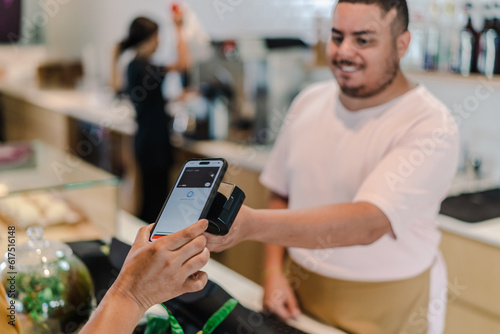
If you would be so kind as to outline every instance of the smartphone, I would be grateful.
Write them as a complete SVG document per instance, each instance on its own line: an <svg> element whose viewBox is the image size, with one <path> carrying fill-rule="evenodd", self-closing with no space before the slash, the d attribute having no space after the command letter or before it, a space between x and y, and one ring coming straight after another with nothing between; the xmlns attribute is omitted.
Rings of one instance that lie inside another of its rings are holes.
<svg viewBox="0 0 500 334"><path fill-rule="evenodd" d="M213 159L193 159L186 162L183 167L174 185L167 198L150 236L150 242L154 240L181 230L193 224L199 220L206 217L224 175L227 169L227 161L221 158Z"/></svg>

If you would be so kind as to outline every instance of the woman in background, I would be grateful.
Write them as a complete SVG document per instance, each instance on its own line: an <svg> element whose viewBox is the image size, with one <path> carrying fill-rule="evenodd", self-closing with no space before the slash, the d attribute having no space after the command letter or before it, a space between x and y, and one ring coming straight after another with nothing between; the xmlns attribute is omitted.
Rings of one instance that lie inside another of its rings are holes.
<svg viewBox="0 0 500 334"><path fill-rule="evenodd" d="M174 66L159 66L151 64L151 58L158 46L158 24L145 17L139 17L133 20L130 26L128 36L117 46L115 54L115 65L118 63L118 58L125 51L132 48L135 52L135 56L128 66L126 72L125 94L129 97L136 110L136 120L138 127L134 141L134 148L135 158L139 169L141 194L138 217L148 223L154 222L168 194L169 186L169 171L173 161L172 148L170 143L169 118L165 110L166 102L162 94L162 83L167 71L174 70L181 72L185 71L189 65L189 55L181 32L183 17L181 10L173 11L177 40L178 61ZM117 76L116 67L113 79L115 85Z"/></svg>

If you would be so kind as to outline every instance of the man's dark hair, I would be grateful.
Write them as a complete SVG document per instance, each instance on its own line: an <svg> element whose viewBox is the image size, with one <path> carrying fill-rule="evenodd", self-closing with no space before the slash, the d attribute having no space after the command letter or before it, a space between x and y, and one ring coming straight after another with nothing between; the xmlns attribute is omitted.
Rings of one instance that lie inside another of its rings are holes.
<svg viewBox="0 0 500 334"><path fill-rule="evenodd" d="M388 14L391 10L395 9L397 13L393 23L392 24L392 31L394 36L397 36L402 33L408 30L409 22L409 13L407 4L406 0L338 0L338 3L350 3L357 4L357 3L370 5L374 4L379 6L382 11L384 16Z"/></svg>

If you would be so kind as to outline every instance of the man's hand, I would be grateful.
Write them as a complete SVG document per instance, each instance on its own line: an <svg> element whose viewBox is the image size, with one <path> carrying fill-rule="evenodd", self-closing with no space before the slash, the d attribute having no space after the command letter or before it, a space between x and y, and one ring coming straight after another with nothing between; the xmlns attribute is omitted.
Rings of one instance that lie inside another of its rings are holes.
<svg viewBox="0 0 500 334"><path fill-rule="evenodd" d="M122 269L113 287L113 292L129 298L145 311L152 306L175 297L184 293L198 291L204 287L208 279L206 273L198 271L208 262L210 254L206 246L206 240L203 234L209 224L206 220L201 220L186 229L150 242L149 237L154 224L146 226L140 229L133 245L126 259Z"/></svg>
<svg viewBox="0 0 500 334"><path fill-rule="evenodd" d="M298 301L290 284L282 272L274 272L268 274L264 282L264 308L275 314L282 319L285 320L296 317L302 313L298 305Z"/></svg>
<svg viewBox="0 0 500 334"><path fill-rule="evenodd" d="M249 206L242 205L238 214L228 234L224 236L219 236L208 233L204 233L207 241L207 247L210 251L219 252L227 249L232 247L245 240L249 240L251 235L251 229L252 215L254 210L248 207Z"/></svg>

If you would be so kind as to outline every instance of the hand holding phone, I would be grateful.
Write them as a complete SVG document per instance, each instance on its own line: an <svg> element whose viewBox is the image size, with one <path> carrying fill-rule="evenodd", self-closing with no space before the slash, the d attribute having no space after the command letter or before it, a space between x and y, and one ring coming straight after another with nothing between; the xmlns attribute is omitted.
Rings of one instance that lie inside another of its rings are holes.
<svg viewBox="0 0 500 334"><path fill-rule="evenodd" d="M154 240L181 230L197 222L199 219L206 218L214 198L227 168L227 162L221 158L215 159L197 159L189 160L183 167L179 176L166 201L151 233L150 240Z"/></svg>

